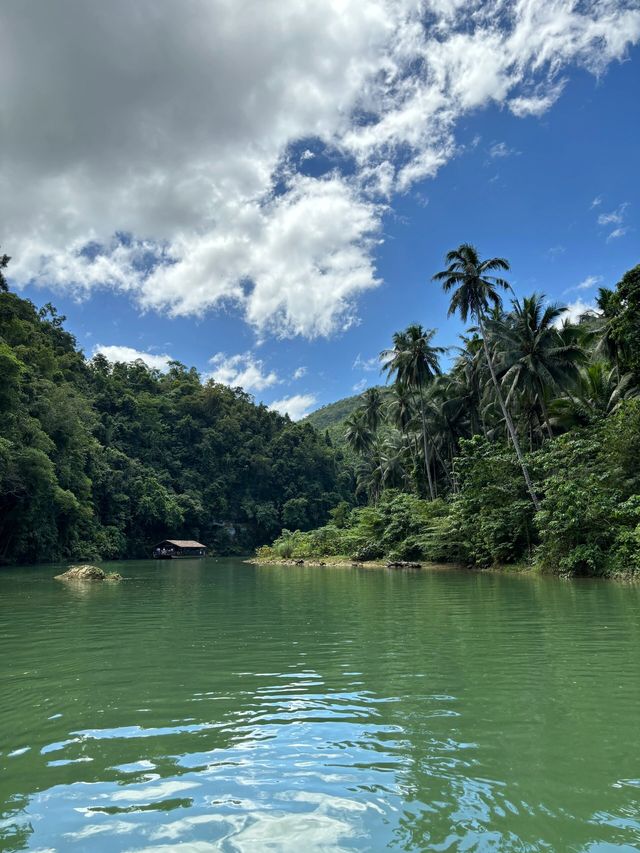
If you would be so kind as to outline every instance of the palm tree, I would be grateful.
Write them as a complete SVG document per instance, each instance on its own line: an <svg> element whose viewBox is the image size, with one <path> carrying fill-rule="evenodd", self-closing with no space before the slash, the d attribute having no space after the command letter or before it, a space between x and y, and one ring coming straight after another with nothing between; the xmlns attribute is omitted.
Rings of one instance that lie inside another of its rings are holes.
<svg viewBox="0 0 640 853"><path fill-rule="evenodd" d="M345 431L344 436L347 443L352 450L359 455L363 455L372 449L373 441L373 433L361 410L357 410L349 416L345 422Z"/></svg>
<svg viewBox="0 0 640 853"><path fill-rule="evenodd" d="M366 493L370 501L376 504L378 501L384 485L383 481L384 473L381 458L381 454L378 447L372 457L361 458L356 465L356 494Z"/></svg>
<svg viewBox="0 0 640 853"><path fill-rule="evenodd" d="M379 389L374 387L366 390L362 397L363 402L361 408L363 416L372 432L376 433L383 417L383 400Z"/></svg>
<svg viewBox="0 0 640 853"><path fill-rule="evenodd" d="M464 243L446 255L447 269L435 274L432 280L441 281L445 292L453 291L448 312L449 316L458 311L465 324L469 316L476 318L482 339L485 356L501 409L530 495L535 508L539 511L539 502L528 471L513 422L504 400L499 384L488 345L485 324L486 315L491 306L500 307L502 301L497 289L510 289L509 284L504 278L491 274L496 271L508 271L510 267L506 259L498 257L481 260L475 247L470 244Z"/></svg>
<svg viewBox="0 0 640 853"><path fill-rule="evenodd" d="M560 398L551 402L552 421L558 426L566 430L586 425L616 412L624 400L640 397L640 388L634 386L632 374L628 373L618 380L618 369L602 361L597 361L583 367L580 371L576 385L569 396Z"/></svg>
<svg viewBox="0 0 640 853"><path fill-rule="evenodd" d="M449 375L449 382L447 395L450 400L458 402L468 414L470 431L472 435L481 433L487 438L487 431L483 414L483 390L487 369L482 360L482 344L478 336L470 338L461 337L465 347L460 348L460 354Z"/></svg>
<svg viewBox="0 0 640 853"><path fill-rule="evenodd" d="M417 415L415 394L408 386L400 382L396 382L393 387L391 396L387 411L388 420L406 439L413 466L414 473L417 473L417 450L418 442L416 436L415 424Z"/></svg>
<svg viewBox="0 0 640 853"><path fill-rule="evenodd" d="M405 384L397 381L394 385L388 408L388 416L392 424L396 426L402 433L406 434L409 430L415 414L415 400L413 391Z"/></svg>
<svg viewBox="0 0 640 853"><path fill-rule="evenodd" d="M534 407L539 406L549 437L553 437L546 404L546 395L553 390L560 391L571 386L577 378L579 364L585 360L585 352L576 342L564 339L556 324L566 308L553 304L544 306L544 295L535 293L529 297L525 297L522 304L514 300L514 310L501 321L490 321L486 325L496 341L501 365L502 383L508 390L505 403L507 408L515 391L524 394Z"/></svg>
<svg viewBox="0 0 640 853"><path fill-rule="evenodd" d="M380 456L380 461L382 472L382 481L384 486L392 488L404 488L409 480L405 463L408 447L406 437L397 430L393 430L385 439L382 444Z"/></svg>
<svg viewBox="0 0 640 853"><path fill-rule="evenodd" d="M402 384L416 391L419 397L425 460L424 460L431 500L435 499L435 491L430 468L428 446L430 442L427 425L424 394L426 386L440 373L439 356L444 350L431 344L436 330L424 330L420 324L411 324L404 332L398 332L393 335L394 349L382 351L380 357L383 361L383 369L390 378L394 377L396 383Z"/></svg>
<svg viewBox="0 0 640 853"><path fill-rule="evenodd" d="M615 333L615 322L619 310L617 302L618 298L616 292L604 287L600 287L596 298L597 312L593 312L585 319L593 324L594 330L597 340L595 351L596 356L607 359L616 369L620 378L620 362L625 360L626 352L625 342L618 339Z"/></svg>

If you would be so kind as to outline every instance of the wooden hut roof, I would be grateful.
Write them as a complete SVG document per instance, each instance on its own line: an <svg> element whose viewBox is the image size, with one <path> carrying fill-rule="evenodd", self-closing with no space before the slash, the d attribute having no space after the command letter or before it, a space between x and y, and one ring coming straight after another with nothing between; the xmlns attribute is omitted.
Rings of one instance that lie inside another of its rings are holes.
<svg viewBox="0 0 640 853"><path fill-rule="evenodd" d="M174 540L168 539L158 544L161 545L166 542L180 548L206 548L206 546L194 540Z"/></svg>

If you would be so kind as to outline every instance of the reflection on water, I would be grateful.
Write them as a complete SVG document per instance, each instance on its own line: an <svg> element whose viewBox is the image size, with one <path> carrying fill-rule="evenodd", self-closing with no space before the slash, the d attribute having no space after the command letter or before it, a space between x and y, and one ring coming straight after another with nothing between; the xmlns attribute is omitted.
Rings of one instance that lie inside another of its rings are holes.
<svg viewBox="0 0 640 853"><path fill-rule="evenodd" d="M628 851L640 849L640 766L636 748L640 686L638 589L612 585L442 572L411 573L299 568L257 568L234 561L210 560L179 564L129 563L114 567L130 578L121 585L87 585L83 592L52 581L52 567L0 573L0 850L87 851L433 850L438 851Z"/></svg>

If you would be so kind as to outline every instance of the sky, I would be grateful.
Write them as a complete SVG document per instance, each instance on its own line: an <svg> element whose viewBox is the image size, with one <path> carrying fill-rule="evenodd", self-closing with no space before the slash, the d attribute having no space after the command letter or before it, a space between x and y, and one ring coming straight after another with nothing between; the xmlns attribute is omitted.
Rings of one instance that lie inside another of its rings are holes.
<svg viewBox="0 0 640 853"><path fill-rule="evenodd" d="M298 418L318 407L381 382L377 357L396 331L415 321L438 330L436 340L453 357L463 326L447 316L448 300L430 277L444 266L444 253L463 242L473 242L484 256L506 256L516 295L541 292L576 316L593 305L598 286L612 286L640 257L640 7L635 0L234 0L6 0L0 8L0 245L12 257L8 277L12 288L38 305L53 301L88 358L99 351L114 361L141 358L161 370L174 358L223 383L242 386L258 400Z"/></svg>

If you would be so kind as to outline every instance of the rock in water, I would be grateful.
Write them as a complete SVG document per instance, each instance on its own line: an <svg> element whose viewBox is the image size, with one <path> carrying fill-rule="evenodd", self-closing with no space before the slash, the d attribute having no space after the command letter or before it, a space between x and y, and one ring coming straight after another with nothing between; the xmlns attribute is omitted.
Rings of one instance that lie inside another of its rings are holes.
<svg viewBox="0 0 640 853"><path fill-rule="evenodd" d="M71 566L67 571L62 574L55 576L55 579L64 580L110 580L117 581L122 580L122 576L117 573L112 573L108 574L98 567L90 565L79 565L75 566Z"/></svg>

